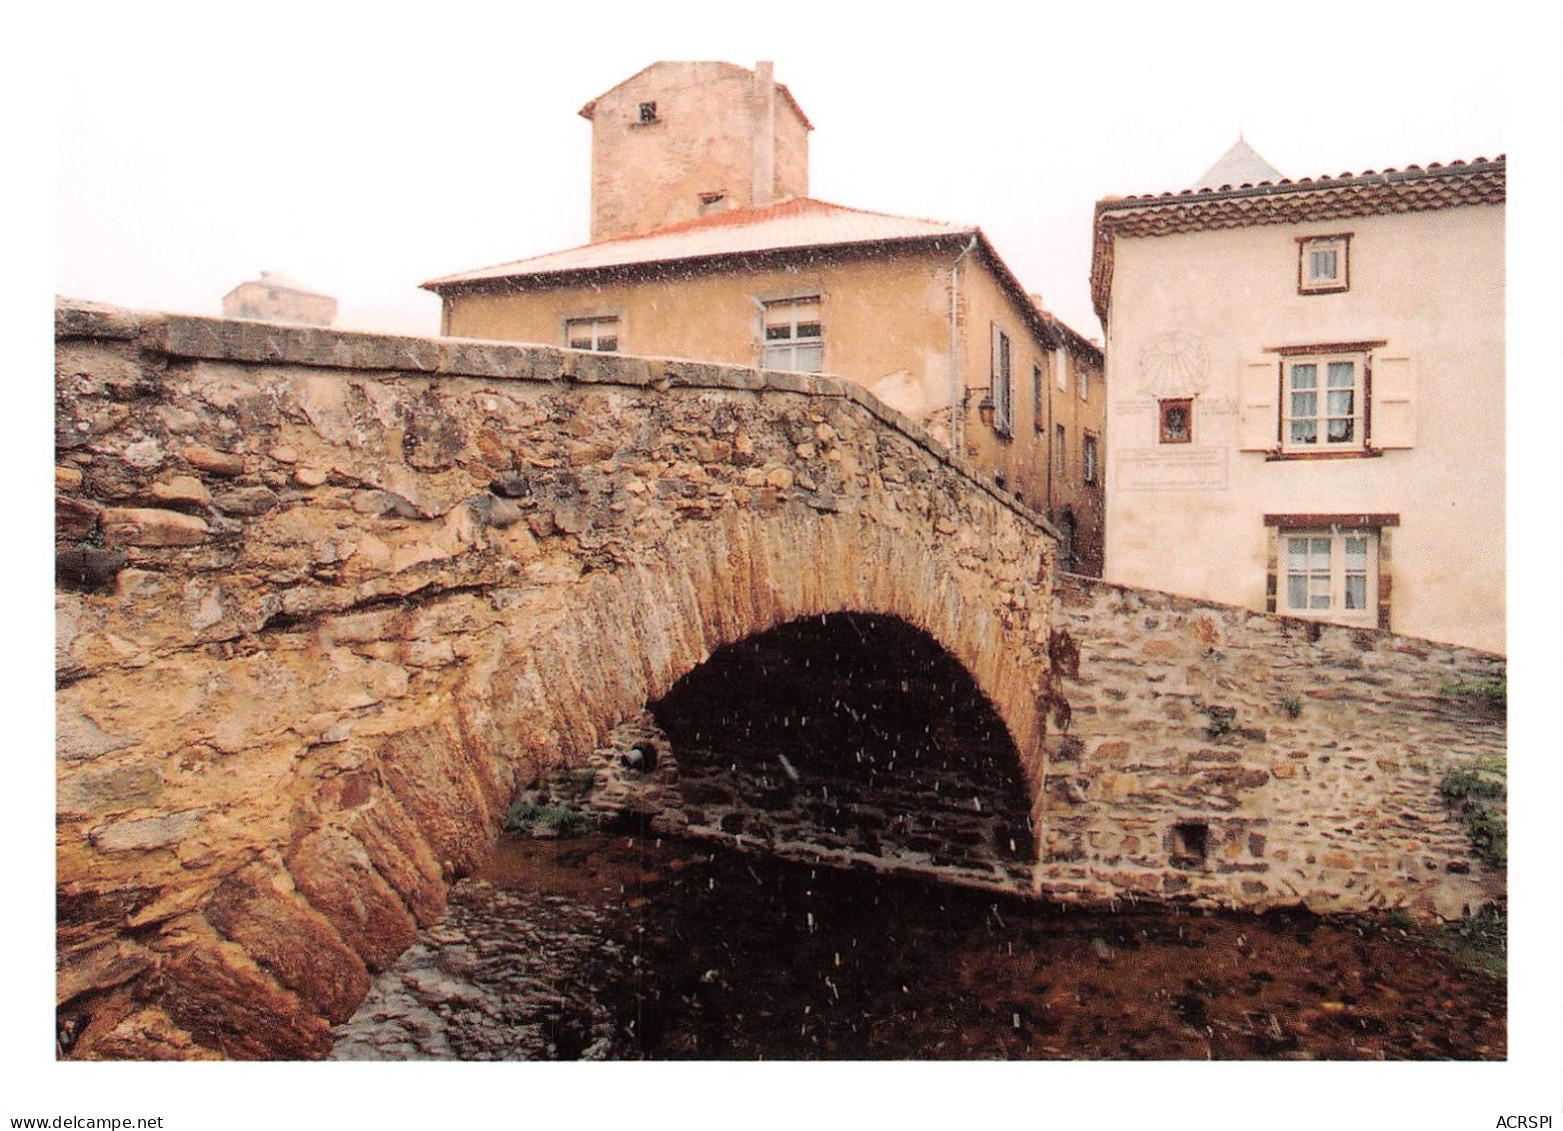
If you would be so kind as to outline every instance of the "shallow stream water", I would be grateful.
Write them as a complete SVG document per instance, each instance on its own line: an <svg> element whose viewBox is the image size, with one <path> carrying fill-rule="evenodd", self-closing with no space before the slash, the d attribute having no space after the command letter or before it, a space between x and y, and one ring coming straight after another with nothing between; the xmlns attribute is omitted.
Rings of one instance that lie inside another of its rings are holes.
<svg viewBox="0 0 1563 1131"><path fill-rule="evenodd" d="M650 835L592 835L559 841L506 837L485 872L455 885L446 916L378 980L356 1016L338 1029L334 1058L575 1059L1503 1059L1506 1048L1504 983L1463 969L1448 955L1383 922L1318 918L1301 910L1252 915L1137 908L1084 912L912 880L819 867Z"/></svg>

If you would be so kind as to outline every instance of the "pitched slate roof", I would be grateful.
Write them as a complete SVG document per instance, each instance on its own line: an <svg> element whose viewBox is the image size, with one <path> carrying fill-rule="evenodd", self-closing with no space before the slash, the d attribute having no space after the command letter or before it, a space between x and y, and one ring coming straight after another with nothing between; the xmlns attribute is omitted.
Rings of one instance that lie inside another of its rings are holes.
<svg viewBox="0 0 1563 1131"><path fill-rule="evenodd" d="M1095 239L1091 277L1093 300L1098 316L1106 321L1113 266L1113 242L1116 237L1151 237L1180 233L1433 210L1469 205L1500 204L1506 200L1506 157L1499 157L1394 169L1228 187L1098 200L1095 209Z"/></svg>
<svg viewBox="0 0 1563 1131"><path fill-rule="evenodd" d="M1282 173L1269 163L1248 145L1241 135L1237 142L1190 187L1193 191L1280 181L1283 177Z"/></svg>

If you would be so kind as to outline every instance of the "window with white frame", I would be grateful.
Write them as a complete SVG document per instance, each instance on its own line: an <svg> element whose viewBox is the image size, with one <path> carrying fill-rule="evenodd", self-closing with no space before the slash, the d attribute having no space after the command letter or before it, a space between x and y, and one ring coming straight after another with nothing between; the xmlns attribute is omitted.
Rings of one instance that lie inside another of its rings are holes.
<svg viewBox="0 0 1563 1131"><path fill-rule="evenodd" d="M1364 441L1363 403L1366 360L1364 355L1342 354L1338 355L1294 355L1283 358L1282 449L1297 452L1362 449Z"/></svg>
<svg viewBox="0 0 1563 1131"><path fill-rule="evenodd" d="M820 295L811 295L763 302L763 351L761 364L763 368L806 373L820 373L823 369L823 345Z"/></svg>
<svg viewBox="0 0 1563 1131"><path fill-rule="evenodd" d="M569 348L604 352L618 351L619 321L617 316L609 315L567 319L565 323L565 343Z"/></svg>
<svg viewBox="0 0 1563 1131"><path fill-rule="evenodd" d="M1084 483L1092 485L1097 484L1099 475L1097 441L1095 436L1088 434L1083 437L1082 457Z"/></svg>
<svg viewBox="0 0 1563 1131"><path fill-rule="evenodd" d="M1002 435L1009 435L1011 431L1012 386L1011 381L1011 345L1009 336L994 323L992 327L992 341L990 391L993 407L993 429Z"/></svg>
<svg viewBox="0 0 1563 1131"><path fill-rule="evenodd" d="M1334 235L1299 238L1298 290L1302 294L1335 292L1349 289L1349 234Z"/></svg>
<svg viewBox="0 0 1563 1131"><path fill-rule="evenodd" d="M1065 476L1067 471L1066 440L1066 430L1064 424L1057 424L1055 428L1054 447L1054 464L1056 472L1062 480Z"/></svg>
<svg viewBox="0 0 1563 1131"><path fill-rule="evenodd" d="M1077 369L1076 380L1079 396L1082 401L1089 401L1089 392L1090 378L1089 369L1083 365Z"/></svg>
<svg viewBox="0 0 1563 1131"><path fill-rule="evenodd" d="M1377 623L1378 531L1331 527L1311 530L1280 530L1282 583L1278 612L1288 615L1310 617L1371 626Z"/></svg>

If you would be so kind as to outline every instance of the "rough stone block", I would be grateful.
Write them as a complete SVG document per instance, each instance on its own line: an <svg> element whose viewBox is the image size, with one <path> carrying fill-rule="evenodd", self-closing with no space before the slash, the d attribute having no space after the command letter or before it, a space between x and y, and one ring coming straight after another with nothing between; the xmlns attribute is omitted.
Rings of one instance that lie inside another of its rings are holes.
<svg viewBox="0 0 1563 1131"><path fill-rule="evenodd" d="M192 466L214 475L231 478L243 475L246 469L245 459L243 455L219 450L202 444L192 444L186 446L181 453L184 460Z"/></svg>
<svg viewBox="0 0 1563 1131"><path fill-rule="evenodd" d="M168 961L148 987L173 1021L198 1042L235 1059L321 1059L330 1051L331 1039L327 1021L256 968L215 947L190 946Z"/></svg>
<svg viewBox="0 0 1563 1131"><path fill-rule="evenodd" d="M412 943L418 926L413 916L374 867L362 843L336 828L323 828L302 838L287 855L287 866L297 888L371 970L381 970Z"/></svg>
<svg viewBox="0 0 1563 1131"><path fill-rule="evenodd" d="M153 499L162 504L171 505L203 506L211 501L211 494L200 480L188 475L176 475L150 484L149 491Z"/></svg>
<svg viewBox="0 0 1563 1131"><path fill-rule="evenodd" d="M219 886L204 913L207 920L228 939L243 947L260 966L302 997L331 1022L347 1020L368 990L370 981L366 966L319 914L291 892L291 884L254 866L235 874Z"/></svg>
<svg viewBox="0 0 1563 1131"><path fill-rule="evenodd" d="M117 852L144 851L170 847L189 835L210 810L199 808L152 817L117 821L100 826L89 833L89 840L99 851L113 853Z"/></svg>

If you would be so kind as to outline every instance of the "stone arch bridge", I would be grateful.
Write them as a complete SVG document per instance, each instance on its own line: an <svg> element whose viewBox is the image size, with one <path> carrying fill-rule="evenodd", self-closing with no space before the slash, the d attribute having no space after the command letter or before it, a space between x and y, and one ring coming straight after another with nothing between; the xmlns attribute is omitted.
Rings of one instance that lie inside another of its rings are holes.
<svg viewBox="0 0 1563 1131"><path fill-rule="evenodd" d="M649 704L686 704L694 728L732 729L747 696L698 683L702 672L809 668L808 692L848 729L915 712L937 682L986 744L905 740L900 765L839 775L801 733L775 782L796 822L780 832L761 810L691 817L715 837L1062 900L1164 899L1209 906L1409 907L1453 915L1497 890L1436 793L1447 764L1503 752L1502 718L1479 717L1439 689L1502 674L1501 658L1384 634L1324 628L1056 574L1048 526L856 385L828 378L468 340L400 338L127 311L64 301L56 308L58 995L69 1054L100 1057L319 1057L380 970L440 913L447 885L485 859L506 806L522 785L587 761ZM831 690L872 667L881 687L865 706ZM765 699L788 723L788 684Z"/></svg>

